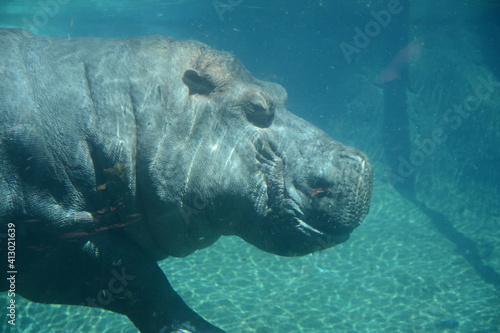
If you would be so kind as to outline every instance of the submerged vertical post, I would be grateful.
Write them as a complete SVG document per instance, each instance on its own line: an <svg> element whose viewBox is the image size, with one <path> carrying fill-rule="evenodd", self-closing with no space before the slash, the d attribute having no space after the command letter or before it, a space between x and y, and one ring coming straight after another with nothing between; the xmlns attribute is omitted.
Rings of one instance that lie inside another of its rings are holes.
<svg viewBox="0 0 500 333"><path fill-rule="evenodd" d="M394 173L398 174L398 179L392 182L395 189L405 197L414 198L415 194L414 174L413 170L406 170L402 173L400 168L405 168L404 162L410 154L411 150L411 145L408 115L408 102L407 91L409 79L407 65L399 63L398 77L382 83L384 99L383 139L384 153L389 167ZM408 0L400 0L403 11L398 15L394 15L387 31L389 52L388 64L392 58L404 56L401 52L408 43L409 21L410 4Z"/></svg>

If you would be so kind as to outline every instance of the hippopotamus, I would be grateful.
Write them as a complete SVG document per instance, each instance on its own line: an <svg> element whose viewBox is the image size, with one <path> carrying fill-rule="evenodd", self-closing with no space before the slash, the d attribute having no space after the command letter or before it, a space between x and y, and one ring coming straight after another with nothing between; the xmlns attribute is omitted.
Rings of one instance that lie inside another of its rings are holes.
<svg viewBox="0 0 500 333"><path fill-rule="evenodd" d="M37 36L21 29L1 29L0 34L0 194L2 269L1 290L36 302L97 307L126 315L141 332L225 332L204 319L189 307L173 289L157 262L170 256L183 257L212 244L222 235L235 235L262 250L282 256L299 256L332 247L346 241L368 214L372 191L372 166L363 152L335 141L321 130L286 110L287 93L280 85L255 79L233 54L215 50L198 41L183 41L163 36L120 38L61 38Z"/></svg>

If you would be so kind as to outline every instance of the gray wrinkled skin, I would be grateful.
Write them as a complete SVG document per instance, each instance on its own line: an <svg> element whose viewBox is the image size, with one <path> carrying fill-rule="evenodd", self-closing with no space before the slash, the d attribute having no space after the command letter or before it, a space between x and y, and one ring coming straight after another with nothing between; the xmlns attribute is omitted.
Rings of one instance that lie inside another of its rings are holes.
<svg viewBox="0 0 500 333"><path fill-rule="evenodd" d="M360 151L332 140L322 131L286 110L287 94L280 85L255 79L232 54L214 50L196 41L180 41L161 36L119 39L35 37L24 30L0 29L0 61L2 68L0 86L0 191L3 199L0 203L1 222L33 220L65 233L84 230L117 230L156 261L169 256L184 256L212 244L222 235L236 235L263 250L285 256L302 255L336 245L346 240L368 213L372 188L372 168L366 156Z"/></svg>

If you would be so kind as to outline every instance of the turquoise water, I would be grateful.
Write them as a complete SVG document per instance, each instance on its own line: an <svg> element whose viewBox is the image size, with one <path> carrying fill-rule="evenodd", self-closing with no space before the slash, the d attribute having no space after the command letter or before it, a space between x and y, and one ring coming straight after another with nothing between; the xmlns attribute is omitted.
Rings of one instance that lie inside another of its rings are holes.
<svg viewBox="0 0 500 333"><path fill-rule="evenodd" d="M500 332L500 248L499 161L500 123L499 50L500 46L499 5L493 1L437 1L401 2L399 13L392 1L311 1L130 1L4 1L0 5L0 26L27 28L38 34L72 38L80 36L117 37L164 34L178 38L199 40L217 48L235 53L256 77L282 84L289 93L289 109L322 129L335 139L362 149L369 155L375 167L375 188L370 214L347 242L335 248L303 257L284 258L261 252L237 238L227 237L208 248L182 259L167 259L160 263L174 288L188 304L206 319L229 332L314 332ZM135 328L125 317L97 309L31 303L18 297L18 321L15 329L7 325L5 316L0 323L0 332L137 332ZM390 22L376 14L391 8L393 12ZM7 306L8 298L2 293L0 300L2 310ZM371 36L356 39L357 30ZM406 98L402 107L398 99L402 93Z"/></svg>

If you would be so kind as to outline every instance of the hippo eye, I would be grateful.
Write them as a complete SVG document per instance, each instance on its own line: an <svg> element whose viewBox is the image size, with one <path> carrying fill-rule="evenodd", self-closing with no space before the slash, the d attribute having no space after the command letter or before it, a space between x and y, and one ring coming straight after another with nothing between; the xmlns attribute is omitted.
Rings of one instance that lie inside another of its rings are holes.
<svg viewBox="0 0 500 333"><path fill-rule="evenodd" d="M253 124L258 127L265 128L270 126L274 118L275 111L275 107L274 103L270 100L265 98L262 94L258 93L246 103L244 105L245 113L248 120Z"/></svg>
<svg viewBox="0 0 500 333"><path fill-rule="evenodd" d="M198 72L194 70L186 70L183 76L183 82L188 86L189 90L189 95L197 94L202 95L209 95L215 90L216 86L208 75L202 75Z"/></svg>

